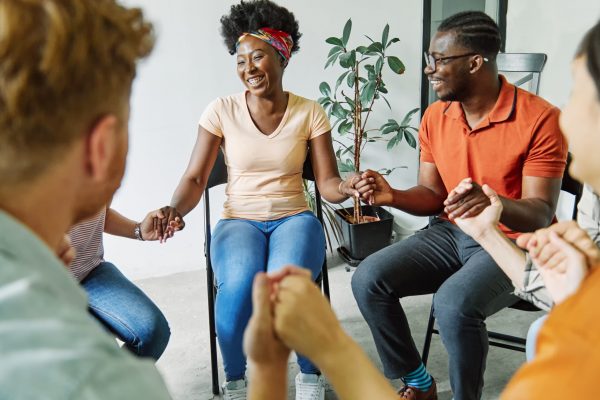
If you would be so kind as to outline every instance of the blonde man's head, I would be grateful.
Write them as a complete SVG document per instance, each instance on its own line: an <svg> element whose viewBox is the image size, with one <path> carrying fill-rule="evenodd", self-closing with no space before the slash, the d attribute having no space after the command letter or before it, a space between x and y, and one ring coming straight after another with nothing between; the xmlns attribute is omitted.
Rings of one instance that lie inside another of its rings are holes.
<svg viewBox="0 0 600 400"><path fill-rule="evenodd" d="M111 114L117 116L122 124L126 124L129 97L137 62L151 51L154 40L151 25L144 20L141 10L124 8L112 0L0 0L0 185L5 187L33 180L47 169L76 141L88 133L102 117Z"/></svg>

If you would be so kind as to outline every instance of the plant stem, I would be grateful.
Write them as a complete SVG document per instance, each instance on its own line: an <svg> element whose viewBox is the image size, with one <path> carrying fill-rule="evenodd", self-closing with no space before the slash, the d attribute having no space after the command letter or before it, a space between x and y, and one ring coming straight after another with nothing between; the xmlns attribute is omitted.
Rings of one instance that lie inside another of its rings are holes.
<svg viewBox="0 0 600 400"><path fill-rule="evenodd" d="M359 63L355 61L354 73L355 71L354 88L354 99L355 103L354 126L355 130L354 141L354 164L356 173L360 173L360 161L362 138L362 133L363 129L361 121L362 117L362 104L360 98L359 83L360 85L359 74ZM353 198L354 202L354 223L360 223L361 219L361 214L360 199L354 196Z"/></svg>

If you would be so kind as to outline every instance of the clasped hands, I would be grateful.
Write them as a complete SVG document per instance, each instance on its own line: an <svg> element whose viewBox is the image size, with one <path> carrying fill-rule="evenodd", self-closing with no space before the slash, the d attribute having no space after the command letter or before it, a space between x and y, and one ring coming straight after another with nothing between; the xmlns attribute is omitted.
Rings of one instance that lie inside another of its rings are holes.
<svg viewBox="0 0 600 400"><path fill-rule="evenodd" d="M244 351L254 368L270 370L280 370L286 368L290 350L294 350L309 358L322 369L330 355L342 346L346 337L341 328L329 304L312 279L308 270L292 266L286 266L281 270L270 274L258 273L254 279L252 296L253 312L244 335Z"/></svg>
<svg viewBox="0 0 600 400"><path fill-rule="evenodd" d="M563 221L531 233L523 233L517 240L517 245L528 251L533 262L537 267L548 290L557 304L563 301L577 290L591 269L600 263L600 251L597 246L583 229L579 227L575 221ZM479 242L489 235L499 234L498 226L503 209L502 201L496 192L487 185L480 186L469 178L465 178L449 194L444 204L446 213L463 231Z"/></svg>

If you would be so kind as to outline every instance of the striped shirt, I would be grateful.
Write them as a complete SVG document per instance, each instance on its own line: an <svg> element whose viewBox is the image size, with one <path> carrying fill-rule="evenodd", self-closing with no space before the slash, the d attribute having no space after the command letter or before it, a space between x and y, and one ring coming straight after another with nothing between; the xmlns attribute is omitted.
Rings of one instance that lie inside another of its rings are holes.
<svg viewBox="0 0 600 400"><path fill-rule="evenodd" d="M95 268L103 261L104 251L102 237L104 231L106 212L106 207L101 212L91 219L80 223L72 227L69 233L71 243L76 252L76 256L69 266L69 269L76 279L80 282Z"/></svg>

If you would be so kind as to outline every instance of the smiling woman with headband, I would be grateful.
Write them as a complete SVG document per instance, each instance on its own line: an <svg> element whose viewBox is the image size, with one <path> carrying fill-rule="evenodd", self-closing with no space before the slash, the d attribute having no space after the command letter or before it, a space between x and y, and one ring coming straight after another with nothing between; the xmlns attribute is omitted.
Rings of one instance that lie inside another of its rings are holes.
<svg viewBox="0 0 600 400"><path fill-rule="evenodd" d="M325 239L322 226L309 209L303 191L302 178L303 164L308 154L311 158L317 185L322 196L329 202L338 203L357 193L350 182L340 179L332 146L331 127L324 110L317 103L284 90L283 74L293 53L299 49L298 23L290 11L267 0L244 1L231 7L230 13L221 18L221 33L228 51L235 56L237 72L245 90L238 94L218 98L207 107L200 118L197 141L188 167L173 196L170 206L162 208L164 215L161 236L166 239L174 233L169 227L177 218L181 219L198 204L221 146L224 153L228 176L223 218L215 227L211 244L211 259L218 289L216 304L216 328L225 371L224 398L229 399L246 399L246 360L242 348L242 337L251 313L251 290L254 276L261 271L276 271L288 264L298 265L311 271L313 280L319 275L325 255ZM296 399L324 399L324 385L318 369L305 357L297 356L301 372L296 378ZM361 192L372 189L367 186Z"/></svg>

